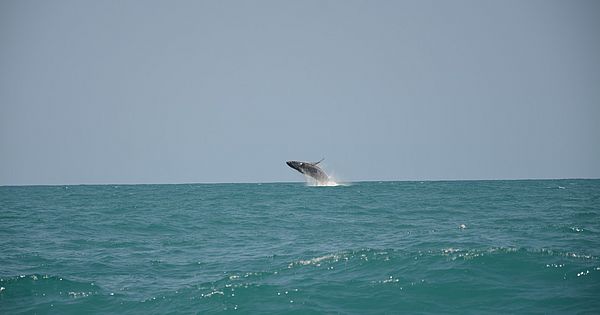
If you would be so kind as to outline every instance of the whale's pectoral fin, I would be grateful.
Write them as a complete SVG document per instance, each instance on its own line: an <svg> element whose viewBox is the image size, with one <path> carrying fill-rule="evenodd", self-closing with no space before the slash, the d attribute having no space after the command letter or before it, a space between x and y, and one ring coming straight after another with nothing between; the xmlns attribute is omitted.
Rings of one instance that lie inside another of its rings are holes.
<svg viewBox="0 0 600 315"><path fill-rule="evenodd" d="M324 159L323 157L322 159L317 162L312 163L312 165L316 165L315 166L322 162Z"/></svg>

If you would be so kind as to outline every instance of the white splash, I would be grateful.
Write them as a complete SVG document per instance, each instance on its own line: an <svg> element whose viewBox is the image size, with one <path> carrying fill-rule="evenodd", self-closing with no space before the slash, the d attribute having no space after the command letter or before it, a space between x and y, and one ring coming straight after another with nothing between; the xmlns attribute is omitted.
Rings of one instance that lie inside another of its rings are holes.
<svg viewBox="0 0 600 315"><path fill-rule="evenodd" d="M326 255L314 258L307 260L300 260L298 263L302 265L313 265L320 266L321 261L328 260L332 260L336 262L338 261L340 257L338 255L334 254L328 254L330 255Z"/></svg>
<svg viewBox="0 0 600 315"><path fill-rule="evenodd" d="M330 179L327 181L317 181L311 178L307 178L306 184L308 185L306 186L317 187L332 187L339 186L339 184L335 181Z"/></svg>
<svg viewBox="0 0 600 315"><path fill-rule="evenodd" d="M307 186L314 187L327 187L346 186L350 186L350 184L348 183L338 181L337 179L330 175L327 181L318 181L313 178L310 177L305 175L306 183Z"/></svg>

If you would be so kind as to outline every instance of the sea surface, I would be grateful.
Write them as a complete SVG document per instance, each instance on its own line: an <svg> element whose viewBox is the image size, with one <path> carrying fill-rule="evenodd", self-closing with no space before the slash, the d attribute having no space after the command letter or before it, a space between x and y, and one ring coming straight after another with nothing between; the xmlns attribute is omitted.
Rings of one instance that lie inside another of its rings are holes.
<svg viewBox="0 0 600 315"><path fill-rule="evenodd" d="M302 183L56 186L0 187L0 314L211 314L215 313L300 314L545 314L600 314L600 180L527 180L513 181L361 182L335 187L312 187Z"/></svg>

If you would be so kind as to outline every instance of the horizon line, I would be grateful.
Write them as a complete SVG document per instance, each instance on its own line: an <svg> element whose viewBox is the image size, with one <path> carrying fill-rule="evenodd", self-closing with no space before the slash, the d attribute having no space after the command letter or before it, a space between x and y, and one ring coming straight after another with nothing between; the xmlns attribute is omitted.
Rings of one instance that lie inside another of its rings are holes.
<svg viewBox="0 0 600 315"><path fill-rule="evenodd" d="M47 186L119 186L148 185L213 185L236 184L277 184L300 183L305 183L305 181L250 181L246 182L240 181L242 182L174 182L162 183L156 182L142 183L140 182L136 183L132 182L122 183L81 183L67 184L68 183L59 184L0 184L0 187L24 187ZM358 180L340 181L340 183L353 183L376 182L450 182L473 181L521 181L566 180L598 180L599 178L587 177L568 177L566 178L509 178L487 179L421 179L383 180Z"/></svg>

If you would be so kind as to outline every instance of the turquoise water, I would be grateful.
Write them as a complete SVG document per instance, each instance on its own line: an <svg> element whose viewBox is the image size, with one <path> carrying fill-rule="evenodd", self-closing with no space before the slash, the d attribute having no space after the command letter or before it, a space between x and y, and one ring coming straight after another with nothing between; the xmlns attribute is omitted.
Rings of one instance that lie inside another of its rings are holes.
<svg viewBox="0 0 600 315"><path fill-rule="evenodd" d="M377 313L462 314L503 313L600 313L600 180L546 180L536 181L367 182L335 187L311 187L298 183L0 187L0 314L29 313L75 314L94 313L142 314L193 313L331 313L354 314Z"/></svg>

